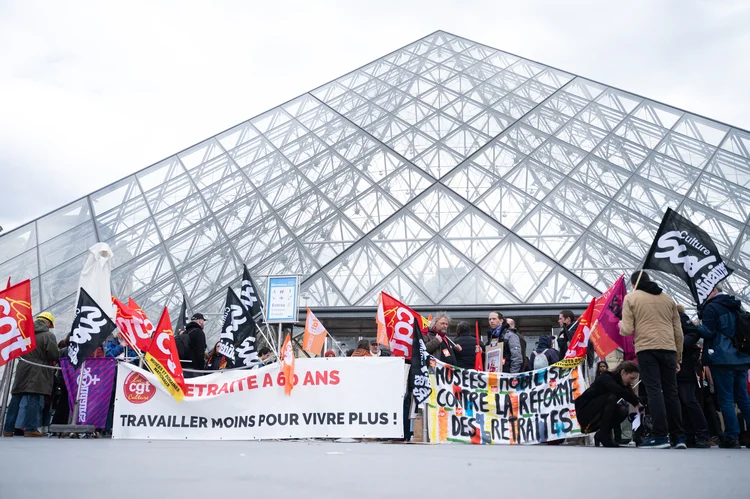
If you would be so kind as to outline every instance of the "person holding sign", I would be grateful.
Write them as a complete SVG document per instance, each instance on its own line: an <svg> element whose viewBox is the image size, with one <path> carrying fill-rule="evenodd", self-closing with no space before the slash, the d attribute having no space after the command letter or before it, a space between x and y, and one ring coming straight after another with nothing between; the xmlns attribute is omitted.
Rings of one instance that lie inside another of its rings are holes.
<svg viewBox="0 0 750 499"><path fill-rule="evenodd" d="M623 361L614 372L605 371L598 376L587 390L575 400L576 416L583 432L588 433L596 431L595 436L596 446L602 445L606 447L620 447L612 438L613 433L628 415L628 407L618 402L623 399L640 409L641 405L639 400L633 391L632 387L639 375L639 368L633 361Z"/></svg>

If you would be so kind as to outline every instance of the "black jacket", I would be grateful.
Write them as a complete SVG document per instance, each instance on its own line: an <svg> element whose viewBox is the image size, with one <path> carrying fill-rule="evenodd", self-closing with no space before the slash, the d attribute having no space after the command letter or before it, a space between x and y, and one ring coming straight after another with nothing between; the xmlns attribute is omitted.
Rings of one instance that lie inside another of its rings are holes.
<svg viewBox="0 0 750 499"><path fill-rule="evenodd" d="M586 429L602 412L607 403L612 403L609 396L613 394L614 402L622 398L633 405L638 405L639 400L631 388L624 385L621 378L618 374L608 371L603 373L596 378L588 389L575 400L576 416L582 429Z"/></svg>
<svg viewBox="0 0 750 499"><path fill-rule="evenodd" d="M184 367L197 370L203 370L205 365L206 338L203 329L195 322L191 322L186 325L186 329L184 334L188 334L190 339L190 346L187 358L183 358L180 360L188 360L192 362L182 364Z"/></svg>
<svg viewBox="0 0 750 499"><path fill-rule="evenodd" d="M442 341L440 340L441 336L438 336L435 331L431 330L423 337L429 354L434 356L437 359L451 365L456 365L456 359L454 350L452 345L446 336L442 337Z"/></svg>
<svg viewBox="0 0 750 499"><path fill-rule="evenodd" d="M559 334L556 335L557 343L557 347L560 358L564 358L568 348L569 343L575 333L578 326L578 321L576 320L569 326L564 326Z"/></svg>
<svg viewBox="0 0 750 499"><path fill-rule="evenodd" d="M677 380L683 382L691 382L697 384L697 377L698 373L702 372L702 367L700 362L701 348L696 344L700 338L698 327L694 325L686 314L681 312L680 315L684 339L683 355L682 362L680 366L680 372L677 373Z"/></svg>
<svg viewBox="0 0 750 499"><path fill-rule="evenodd" d="M476 334L467 333L465 334L461 334L455 338L455 343L461 346L462 350L454 352L457 366L466 369L474 369L476 356L475 348L477 347ZM484 345L480 342L479 344L484 352Z"/></svg>

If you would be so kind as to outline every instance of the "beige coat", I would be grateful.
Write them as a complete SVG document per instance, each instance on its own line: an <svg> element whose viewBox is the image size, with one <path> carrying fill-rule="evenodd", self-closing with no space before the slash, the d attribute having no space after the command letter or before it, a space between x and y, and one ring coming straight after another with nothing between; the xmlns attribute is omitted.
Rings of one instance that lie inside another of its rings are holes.
<svg viewBox="0 0 750 499"><path fill-rule="evenodd" d="M636 353L648 350L660 350L675 351L677 355L677 363L681 362L683 347L683 335L680 318L676 304L672 298L664 292L654 295L641 290L636 290L625 297L623 305L623 316L620 325L620 335L629 336L635 332L634 343Z"/></svg>

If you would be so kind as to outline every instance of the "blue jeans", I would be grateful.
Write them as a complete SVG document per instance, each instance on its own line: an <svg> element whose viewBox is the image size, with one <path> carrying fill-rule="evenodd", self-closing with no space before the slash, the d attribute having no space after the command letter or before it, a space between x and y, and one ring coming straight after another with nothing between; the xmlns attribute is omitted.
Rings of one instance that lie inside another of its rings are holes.
<svg viewBox="0 0 750 499"><path fill-rule="evenodd" d="M42 413L44 406L44 396L39 394L18 394L12 396L11 400L8 406L3 432L13 432L15 428L22 429L28 431L38 431L42 421Z"/></svg>
<svg viewBox="0 0 750 499"><path fill-rule="evenodd" d="M739 407L748 426L750 429L750 397L747 390L749 365L716 365L711 367L716 392L725 427L724 438L730 440L737 439L739 435L739 424L734 403Z"/></svg>

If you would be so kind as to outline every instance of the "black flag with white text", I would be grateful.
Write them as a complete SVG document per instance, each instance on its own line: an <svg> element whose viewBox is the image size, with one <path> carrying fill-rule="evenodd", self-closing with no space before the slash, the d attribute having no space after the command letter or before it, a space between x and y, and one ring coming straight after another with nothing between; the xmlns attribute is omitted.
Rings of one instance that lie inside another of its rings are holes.
<svg viewBox="0 0 750 499"><path fill-rule="evenodd" d="M81 362L86 360L117 328L115 324L83 288L80 288L78 303L76 309L76 314L72 326L72 331L68 347L68 358L73 366L78 367Z"/></svg>
<svg viewBox="0 0 750 499"><path fill-rule="evenodd" d="M257 323L262 322L262 303L258 294L258 288L253 279L246 265L245 264L241 286L240 299L249 312L251 318Z"/></svg>
<svg viewBox="0 0 750 499"><path fill-rule="evenodd" d="M686 282L698 306L703 304L714 287L733 272L723 261L715 244L706 232L670 208L668 208L646 258L643 268L657 270L677 276Z"/></svg>
<svg viewBox="0 0 750 499"><path fill-rule="evenodd" d="M410 373L414 403L418 406L424 404L429 398L432 392L431 383L429 377L429 372L428 368L429 362L429 357L421 329L422 320L420 316L416 316L413 326L413 336L412 355Z"/></svg>
<svg viewBox="0 0 750 499"><path fill-rule="evenodd" d="M219 343L219 353L227 358L228 360L233 362L235 358L235 345L246 338L248 334L253 334L254 325L252 320L248 317L247 310L231 287L228 287L226 302L225 304Z"/></svg>

